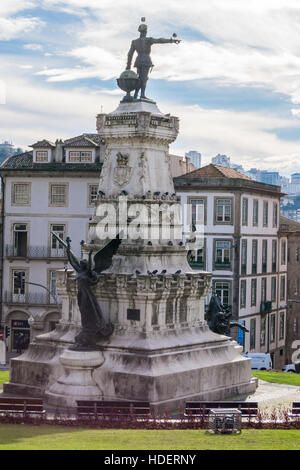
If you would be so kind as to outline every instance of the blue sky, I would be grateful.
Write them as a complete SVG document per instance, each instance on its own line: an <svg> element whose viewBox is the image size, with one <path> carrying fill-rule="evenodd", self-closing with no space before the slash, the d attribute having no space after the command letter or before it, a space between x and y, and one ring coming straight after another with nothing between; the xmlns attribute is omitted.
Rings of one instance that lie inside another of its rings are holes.
<svg viewBox="0 0 300 470"><path fill-rule="evenodd" d="M257 167L275 170L287 175L300 169L300 30L299 26L300 6L297 0L252 0L249 5L237 0L172 0L144 2L139 4L132 0L116 0L112 3L106 0L11 0L0 6L0 49L2 75L0 79L0 101L5 92L5 103L0 104L0 140L11 139L16 145L26 148L40 138L66 138L84 132L95 132L95 115L102 111L109 112L115 109L122 95L116 86L116 78L125 67L131 40L136 37L141 16L146 16L149 35L156 37L170 37L175 31L183 42L178 46L170 44L152 46L152 60L155 65L146 95L156 100L161 111L179 116L181 127L180 134L170 151L182 155L189 150L197 150L202 153L204 163L208 163L218 153L228 154L233 162L243 164L245 168Z"/></svg>

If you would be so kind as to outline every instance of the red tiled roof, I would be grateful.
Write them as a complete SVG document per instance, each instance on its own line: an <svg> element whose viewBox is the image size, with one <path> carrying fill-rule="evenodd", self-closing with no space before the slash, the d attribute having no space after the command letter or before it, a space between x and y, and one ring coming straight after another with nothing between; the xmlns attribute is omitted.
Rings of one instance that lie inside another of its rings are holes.
<svg viewBox="0 0 300 470"><path fill-rule="evenodd" d="M209 164L209 165L193 171L181 176L181 178L211 178L209 177L216 178L221 178L219 177L225 178L244 179L248 180L253 181L251 178L231 168L225 167L219 165Z"/></svg>

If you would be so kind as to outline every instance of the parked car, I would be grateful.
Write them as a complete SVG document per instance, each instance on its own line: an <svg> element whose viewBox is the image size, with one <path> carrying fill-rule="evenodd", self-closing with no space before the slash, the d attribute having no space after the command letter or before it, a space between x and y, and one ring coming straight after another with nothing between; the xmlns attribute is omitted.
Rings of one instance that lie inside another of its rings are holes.
<svg viewBox="0 0 300 470"><path fill-rule="evenodd" d="M289 364L285 365L282 369L282 371L287 372L291 372L296 373L296 369L295 364Z"/></svg>
<svg viewBox="0 0 300 470"><path fill-rule="evenodd" d="M258 370L271 370L272 368L272 364L271 355L268 353L244 353L243 356L247 357L252 359L251 369Z"/></svg>

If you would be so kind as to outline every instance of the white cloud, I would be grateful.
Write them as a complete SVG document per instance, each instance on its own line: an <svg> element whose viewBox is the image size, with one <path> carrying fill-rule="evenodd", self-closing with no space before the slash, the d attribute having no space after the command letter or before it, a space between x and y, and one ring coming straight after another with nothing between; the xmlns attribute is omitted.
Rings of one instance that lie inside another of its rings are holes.
<svg viewBox="0 0 300 470"><path fill-rule="evenodd" d="M29 43L23 45L24 49L29 50L35 51L39 51L43 50L43 46L41 44Z"/></svg>
<svg viewBox="0 0 300 470"><path fill-rule="evenodd" d="M31 17L1 18L0 16L0 40L7 41L29 32L44 24L39 18Z"/></svg>

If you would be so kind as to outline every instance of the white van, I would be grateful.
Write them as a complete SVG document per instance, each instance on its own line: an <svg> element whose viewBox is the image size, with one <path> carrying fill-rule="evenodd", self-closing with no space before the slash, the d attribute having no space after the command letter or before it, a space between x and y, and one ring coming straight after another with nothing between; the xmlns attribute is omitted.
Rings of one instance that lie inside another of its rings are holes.
<svg viewBox="0 0 300 470"><path fill-rule="evenodd" d="M272 364L271 355L268 353L244 353L243 356L247 357L252 359L251 369L260 370L271 370L272 368Z"/></svg>

